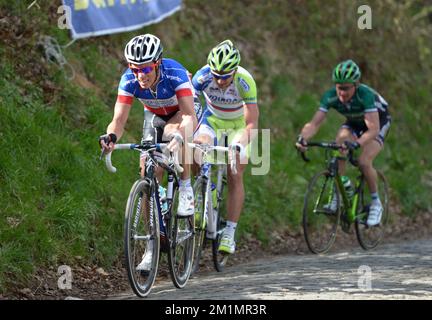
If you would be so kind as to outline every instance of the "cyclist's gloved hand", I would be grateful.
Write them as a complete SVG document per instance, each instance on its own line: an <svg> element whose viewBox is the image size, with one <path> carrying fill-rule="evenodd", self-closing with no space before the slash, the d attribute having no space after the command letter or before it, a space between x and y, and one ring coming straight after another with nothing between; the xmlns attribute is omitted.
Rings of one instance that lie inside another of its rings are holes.
<svg viewBox="0 0 432 320"><path fill-rule="evenodd" d="M169 136L170 142L167 147L169 151L174 152L178 151L180 149L184 142L184 140L182 136L179 132L176 132Z"/></svg>
<svg viewBox="0 0 432 320"><path fill-rule="evenodd" d="M357 142L356 142L348 141L348 140L343 142L343 147L344 145L345 149L351 150L353 151L360 148L360 144Z"/></svg>
<svg viewBox="0 0 432 320"><path fill-rule="evenodd" d="M111 152L114 148L115 143L117 142L117 138L116 134L112 133L108 134L102 135L99 137L99 145L101 146L103 153L107 153Z"/></svg>
<svg viewBox="0 0 432 320"><path fill-rule="evenodd" d="M307 141L300 135L299 135L296 142L295 146L300 152L304 152L307 151Z"/></svg>

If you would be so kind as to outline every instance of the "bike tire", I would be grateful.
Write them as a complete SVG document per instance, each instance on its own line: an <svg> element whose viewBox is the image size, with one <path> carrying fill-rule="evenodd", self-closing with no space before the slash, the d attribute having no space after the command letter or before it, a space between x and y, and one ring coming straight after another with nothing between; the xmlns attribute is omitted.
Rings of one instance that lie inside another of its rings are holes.
<svg viewBox="0 0 432 320"><path fill-rule="evenodd" d="M335 240L337 229L339 222L341 213L340 204L340 196L334 178L330 176L328 171L324 171L318 173L311 179L304 199L303 214L303 221L302 221L305 240L310 251L315 254L323 254L329 251ZM329 204L332 192L337 198L337 208L335 212L325 208L324 205Z"/></svg>
<svg viewBox="0 0 432 320"><path fill-rule="evenodd" d="M173 200L168 218L167 229L169 244L168 260L170 276L174 285L178 288L183 288L186 284L191 274L193 262L194 248L194 216L192 215L188 217L179 217L176 213L178 206L178 188L175 186L173 194Z"/></svg>
<svg viewBox="0 0 432 320"><path fill-rule="evenodd" d="M365 250L370 250L376 247L381 241L385 235L385 228L388 222L389 216L389 194L388 183L383 173L377 170L377 178L379 196L383 206L383 211L380 224L371 227L367 226L366 221L367 221L370 199L367 197L370 193L363 177L360 185L359 198L359 204L355 223L355 227L357 239L361 247Z"/></svg>
<svg viewBox="0 0 432 320"><path fill-rule="evenodd" d="M151 185L147 180L142 179L136 181L132 187L128 199L125 214L124 231L125 263L129 281L132 288L135 294L140 297L146 297L150 292L155 281L158 269L160 249L159 220L153 194L153 189ZM143 256L148 247L147 242L153 240L153 245L152 264L150 270L145 272L136 270L137 265L140 263ZM151 240L139 240L135 236L147 236Z"/></svg>
<svg viewBox="0 0 432 320"><path fill-rule="evenodd" d="M191 275L199 271L199 265L201 258L204 246L206 230L205 210L205 195L206 185L202 177L198 177L195 181L193 186L195 203L195 210L194 223L195 227L194 242L194 254L192 270Z"/></svg>
<svg viewBox="0 0 432 320"><path fill-rule="evenodd" d="M217 219L216 217L217 225L217 235L215 239L212 239L212 253L213 263L216 271L221 272L223 271L227 263L230 254L223 253L218 250L222 236L224 230L226 226L226 222L225 218L227 217L226 202L226 197L224 193L227 181L223 180L220 193L223 196L218 200L217 209Z"/></svg>

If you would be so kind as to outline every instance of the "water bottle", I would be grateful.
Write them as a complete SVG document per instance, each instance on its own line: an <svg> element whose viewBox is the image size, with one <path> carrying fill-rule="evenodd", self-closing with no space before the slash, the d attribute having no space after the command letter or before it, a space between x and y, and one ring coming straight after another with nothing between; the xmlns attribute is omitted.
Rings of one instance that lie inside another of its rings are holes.
<svg viewBox="0 0 432 320"><path fill-rule="evenodd" d="M166 189L163 187L159 185L159 197L161 205L162 212L166 212L168 209L167 197L166 193Z"/></svg>
<svg viewBox="0 0 432 320"><path fill-rule="evenodd" d="M348 176L342 176L341 179L345 190L348 197L348 198L352 198L354 194L354 188Z"/></svg>

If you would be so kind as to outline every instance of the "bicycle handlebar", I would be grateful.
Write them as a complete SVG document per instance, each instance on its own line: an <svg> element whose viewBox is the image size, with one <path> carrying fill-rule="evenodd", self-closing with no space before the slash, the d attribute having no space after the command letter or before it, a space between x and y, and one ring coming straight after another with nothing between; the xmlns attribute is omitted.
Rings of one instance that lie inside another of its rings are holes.
<svg viewBox="0 0 432 320"><path fill-rule="evenodd" d="M319 147L327 149L338 150L342 148L342 145L338 144L334 142L308 142L306 146L307 147ZM358 162L353 156L353 151L352 149L348 149L348 159L353 166L358 166ZM306 158L305 152L300 152L302 158L305 162L309 162L310 160L307 156Z"/></svg>
<svg viewBox="0 0 432 320"><path fill-rule="evenodd" d="M114 146L114 150L135 150L140 151L144 150L146 151L155 150L161 152L165 149L168 144L164 143L156 144L143 144L145 145L138 144L134 144L128 143L130 144L117 144ZM118 170L112 164L111 156L113 152L109 152L111 153L105 154L105 164L107 168L111 173L114 173ZM178 152L173 153L173 163L176 170L181 174L184 170L180 165L178 159Z"/></svg>
<svg viewBox="0 0 432 320"><path fill-rule="evenodd" d="M230 166L231 170L234 175L237 174L236 163L236 149L234 148L218 146L213 146L208 144L204 144L188 143L189 147L198 149L202 152L206 154L209 152L214 151L212 150L230 153L230 158L231 158L230 162Z"/></svg>

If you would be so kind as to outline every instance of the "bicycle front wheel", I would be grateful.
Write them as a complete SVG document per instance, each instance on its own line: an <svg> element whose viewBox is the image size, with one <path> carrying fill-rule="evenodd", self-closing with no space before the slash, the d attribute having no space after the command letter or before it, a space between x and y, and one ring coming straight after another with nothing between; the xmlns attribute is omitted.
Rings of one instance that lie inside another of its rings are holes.
<svg viewBox="0 0 432 320"><path fill-rule="evenodd" d="M190 276L192 270L194 249L194 216L192 215L188 217L180 217L176 214L178 206L178 189L174 187L174 195L172 204L170 210L170 215L168 219L169 248L168 259L170 275L174 285L178 288L183 288L186 284Z"/></svg>
<svg viewBox="0 0 432 320"><path fill-rule="evenodd" d="M311 252L317 254L326 253L331 247L335 240L338 225L340 217L340 201L339 192L337 192L336 182L334 178L330 176L328 172L324 171L315 175L310 182L304 199L303 216L303 227L305 239L308 247Z"/></svg>
<svg viewBox="0 0 432 320"><path fill-rule="evenodd" d="M157 273L159 261L160 244L159 231L159 221L153 195L151 184L146 180L137 180L134 184L130 192L125 213L125 222L124 227L125 231L125 255L126 267L130 284L136 295L140 297L144 297L148 295L154 283ZM143 264L144 257L146 257L146 263Z"/></svg>
<svg viewBox="0 0 432 320"><path fill-rule="evenodd" d="M368 250L375 248L380 242L384 236L385 230L385 226L387 225L389 217L389 195L388 184L383 173L377 170L377 184L378 192L383 208L382 218L380 224L370 227L366 223L368 216L369 209L371 201L370 192L363 176L359 196L359 205L357 212L355 223L356 234L360 245L363 249Z"/></svg>
<svg viewBox="0 0 432 320"><path fill-rule="evenodd" d="M206 223L204 214L205 202L205 195L206 185L202 177L198 177L195 181L193 188L194 189L195 209L194 223L195 227L194 242L194 254L192 271L191 273L193 274L199 270L199 265L202 253L204 247L206 228Z"/></svg>
<svg viewBox="0 0 432 320"><path fill-rule="evenodd" d="M220 195L218 200L217 209L216 226L217 234L216 238L212 240L212 254L214 266L218 272L222 272L227 263L229 256L228 254L223 253L218 250L222 236L226 226L227 209L226 208L226 187L225 189L226 182L224 179L221 185L221 189L218 194Z"/></svg>

